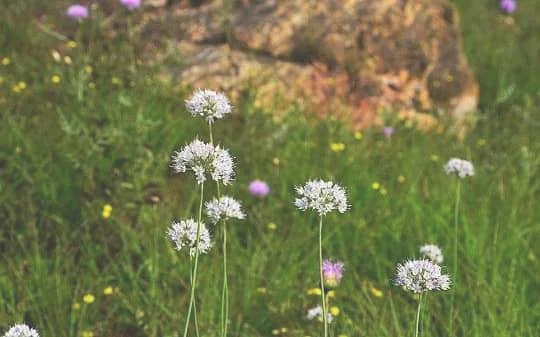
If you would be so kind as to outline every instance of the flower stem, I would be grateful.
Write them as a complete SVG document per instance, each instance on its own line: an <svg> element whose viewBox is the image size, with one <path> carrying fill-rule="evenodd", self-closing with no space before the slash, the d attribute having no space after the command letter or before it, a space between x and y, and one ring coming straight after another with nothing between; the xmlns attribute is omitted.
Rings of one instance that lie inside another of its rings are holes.
<svg viewBox="0 0 540 337"><path fill-rule="evenodd" d="M191 312L194 306L195 298L195 293L197 276L198 264L199 253L200 237L201 228L202 212L204 196L204 182L201 185L201 193L197 226L196 237L195 258L195 262L193 270L193 280L192 280L190 300L184 333L183 337L187 337L188 330L190 317L191 316ZM196 334L198 337L198 326L197 321L195 322L196 328Z"/></svg>
<svg viewBox="0 0 540 337"><path fill-rule="evenodd" d="M320 217L319 228L319 258L320 276L321 296L323 312L324 335L324 337L328 337L328 322L327 320L328 316L327 312L325 296L324 289L323 263L322 252L322 228L323 224L322 220L322 216Z"/></svg>
<svg viewBox="0 0 540 337"><path fill-rule="evenodd" d="M453 257L454 269L453 273L454 277L454 285L458 278L458 222L459 210L460 198L461 182L462 181L458 180L456 190L456 199L454 213L454 255ZM454 335L454 307L456 287L454 286L452 293L451 299L450 318L450 335Z"/></svg>
<svg viewBox="0 0 540 337"><path fill-rule="evenodd" d="M418 305L416 317L416 322L415 337L418 337L419 335L419 327L420 317L422 298L422 294L421 292L419 297L418 304Z"/></svg>

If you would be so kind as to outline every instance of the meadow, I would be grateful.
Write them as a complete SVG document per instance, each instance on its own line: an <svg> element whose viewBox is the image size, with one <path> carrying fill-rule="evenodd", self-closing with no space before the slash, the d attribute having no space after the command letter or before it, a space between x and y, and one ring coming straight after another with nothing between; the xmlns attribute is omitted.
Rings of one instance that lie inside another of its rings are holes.
<svg viewBox="0 0 540 337"><path fill-rule="evenodd" d="M455 297L455 336L540 337L540 209L537 204L540 191L540 76L540 1L521 0L514 15L502 15L496 1L453 0L460 13L466 54L480 84L481 94L477 124L459 141L450 127L425 133L405 121L391 121L395 131L390 137L375 127L355 132L345 122L331 118L316 120L298 104L278 118L254 104L252 90L234 101L234 113L213 125L213 140L229 150L236 163L235 181L221 189L241 202L247 219L228 223L228 256L230 307L229 337L290 336L320 336L321 322L306 319L307 311L319 303L318 217L295 208L295 187L315 178L335 181L346 189L350 209L343 214L326 215L323 244L325 256L344 262L344 276L329 302L335 317L330 326L330 336L413 336L417 297L394 285L396 263L419 256L419 247L427 242L439 245L445 255L443 270L451 275L457 261L460 265L451 291L430 293L422 317L422 336L448 336L452 291ZM189 253L176 251L166 237L172 221L196 216L200 204L197 184L191 173L175 174L170 166L172 154L197 136L208 142L208 124L190 115L184 103L194 90L190 85L160 81L160 67L137 62L142 41L125 29L113 34L98 24L104 17L78 25L65 16L66 2L4 1L0 6L0 334L19 321L35 327L44 337L103 337L182 336L189 299L190 281ZM216 247L200 257L197 294L198 325L202 336L219 336L222 264L218 231L214 232ZM459 262L452 258L457 178L444 173L443 166L453 156L473 162L476 175L462 180L459 215ZM264 180L271 189L266 197L253 197L247 188L254 179ZM215 195L215 186L208 184L207 196Z"/></svg>

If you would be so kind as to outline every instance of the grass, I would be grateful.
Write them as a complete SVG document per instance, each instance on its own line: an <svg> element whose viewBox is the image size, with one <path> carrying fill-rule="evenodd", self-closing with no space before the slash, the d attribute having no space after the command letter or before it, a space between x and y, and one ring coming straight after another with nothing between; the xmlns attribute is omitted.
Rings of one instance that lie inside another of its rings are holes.
<svg viewBox="0 0 540 337"><path fill-rule="evenodd" d="M298 107L292 106L285 119L276 120L254 106L250 91L237 101L234 117L215 125L215 139L238 159L237 180L225 192L241 200L249 219L229 224L229 291L231 295L230 336L318 336L321 324L305 320L306 310L318 304L319 296L307 295L307 289L318 287L317 219L293 208L293 187L311 178L334 179L347 188L352 209L346 214L329 216L324 225L324 255L342 260L346 267L345 277L329 304L341 309L331 329L335 336L411 336L417 304L414 298L391 284L396 263L418 254L418 246L434 241L444 249L446 270L453 270L453 207L456 179L445 175L441 167L450 156L469 159L475 164L476 176L463 182L460 212L459 278L456 288L457 336L537 336L540 332L540 275L539 271L540 211L536 203L540 190L538 149L540 86L537 61L540 57L539 5L536 0L520 1L514 24L506 25L494 1L454 1L460 12L468 58L480 81L482 91L480 121L461 143L449 133L424 133L401 123L390 140L377 129L364 129L361 139L336 120L313 121ZM173 250L164 237L171 220L195 216L198 201L194 179L188 175L173 175L168 164L171 152L197 136L208 139L205 123L189 117L182 104L190 89L158 81L157 70L132 63L134 51L127 35L111 36L90 21L79 27L87 33L74 48L36 25L38 15L48 14L41 24L66 33L78 28L63 18L64 4L21 1L6 5L0 13L0 61L9 57L9 64L0 65L0 255L0 332L23 320L39 329L42 336L177 336L183 328L189 293L188 257ZM201 257L198 291L198 315L203 335L216 336L219 328L221 259L219 248ZM423 335L445 336L451 295L441 293L428 296L423 316ZM266 199L254 199L247 191L247 184L256 177L268 182L273 191ZM111 216L105 219L101 212L106 204L113 206ZM346 144L341 152L331 151L330 143ZM95 295L94 303L84 303L86 293ZM50 50L56 50L61 58L56 62ZM60 76L60 83L51 83L54 75ZM103 294L110 285L113 295Z"/></svg>

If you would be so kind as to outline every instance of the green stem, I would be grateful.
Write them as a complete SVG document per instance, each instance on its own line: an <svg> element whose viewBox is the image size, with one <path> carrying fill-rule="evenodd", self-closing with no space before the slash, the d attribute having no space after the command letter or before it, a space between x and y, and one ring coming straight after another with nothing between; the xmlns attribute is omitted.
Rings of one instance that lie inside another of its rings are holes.
<svg viewBox="0 0 540 337"><path fill-rule="evenodd" d="M195 264L193 270L193 281L191 287L191 291L190 300L184 333L183 337L187 337L187 335L191 313L194 306L195 299L194 297L195 293L197 276L198 264L199 253L200 237L202 214L203 203L204 197L204 183L201 183L201 195L199 209L198 219L197 224L196 239L195 260ZM198 327L197 321L195 321L196 329L196 334L198 337Z"/></svg>
<svg viewBox="0 0 540 337"><path fill-rule="evenodd" d="M420 293L420 297L419 298L417 311L416 318L416 322L415 337L418 337L419 335L419 329L420 315L421 309L422 297L422 293Z"/></svg>
<svg viewBox="0 0 540 337"><path fill-rule="evenodd" d="M319 230L319 256L320 276L321 296L323 312L324 335L324 337L328 337L328 331L327 312L324 289L323 263L322 252L322 228L323 224L322 220L322 216L320 217Z"/></svg>
<svg viewBox="0 0 540 337"><path fill-rule="evenodd" d="M454 285L451 298L450 319L450 335L454 335L454 307L456 287L456 283L458 279L458 222L459 210L460 198L461 182L459 179L457 183L456 194L456 199L454 213L454 254L453 258L454 264L454 269L453 273L454 277Z"/></svg>
<svg viewBox="0 0 540 337"><path fill-rule="evenodd" d="M223 262L224 260L223 269L223 277L222 300L222 337L226 337L227 333L228 308L228 289L227 266L227 239L226 222L223 222Z"/></svg>
<svg viewBox="0 0 540 337"><path fill-rule="evenodd" d="M213 138L212 123L209 123L209 130L210 144L214 145L213 144Z"/></svg>

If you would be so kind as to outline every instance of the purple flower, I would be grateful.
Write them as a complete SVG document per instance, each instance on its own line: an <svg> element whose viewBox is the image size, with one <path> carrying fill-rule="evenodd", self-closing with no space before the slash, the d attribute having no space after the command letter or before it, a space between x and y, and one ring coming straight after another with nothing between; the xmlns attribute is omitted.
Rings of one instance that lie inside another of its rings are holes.
<svg viewBox="0 0 540 337"><path fill-rule="evenodd" d="M120 0L121 4L128 9L131 10L138 8L141 4L141 0Z"/></svg>
<svg viewBox="0 0 540 337"><path fill-rule="evenodd" d="M266 182L257 179L257 180L252 181L249 186L249 191L251 195L258 197L264 197L269 194L270 190L270 189Z"/></svg>
<svg viewBox="0 0 540 337"><path fill-rule="evenodd" d="M386 137L390 138L393 134L395 132L395 128L393 127L384 127L383 129L383 133Z"/></svg>
<svg viewBox="0 0 540 337"><path fill-rule="evenodd" d="M87 7L79 4L76 4L72 5L68 8L66 13L69 17L73 19L80 20L87 18L89 16L89 12Z"/></svg>
<svg viewBox="0 0 540 337"><path fill-rule="evenodd" d="M505 11L504 12L509 14L514 12L516 10L517 6L516 0L501 0L500 5L501 10Z"/></svg>
<svg viewBox="0 0 540 337"><path fill-rule="evenodd" d="M323 261L323 267L322 265L324 283L325 287L332 288L336 287L340 282L343 276L344 266L343 262L328 260L328 259Z"/></svg>

